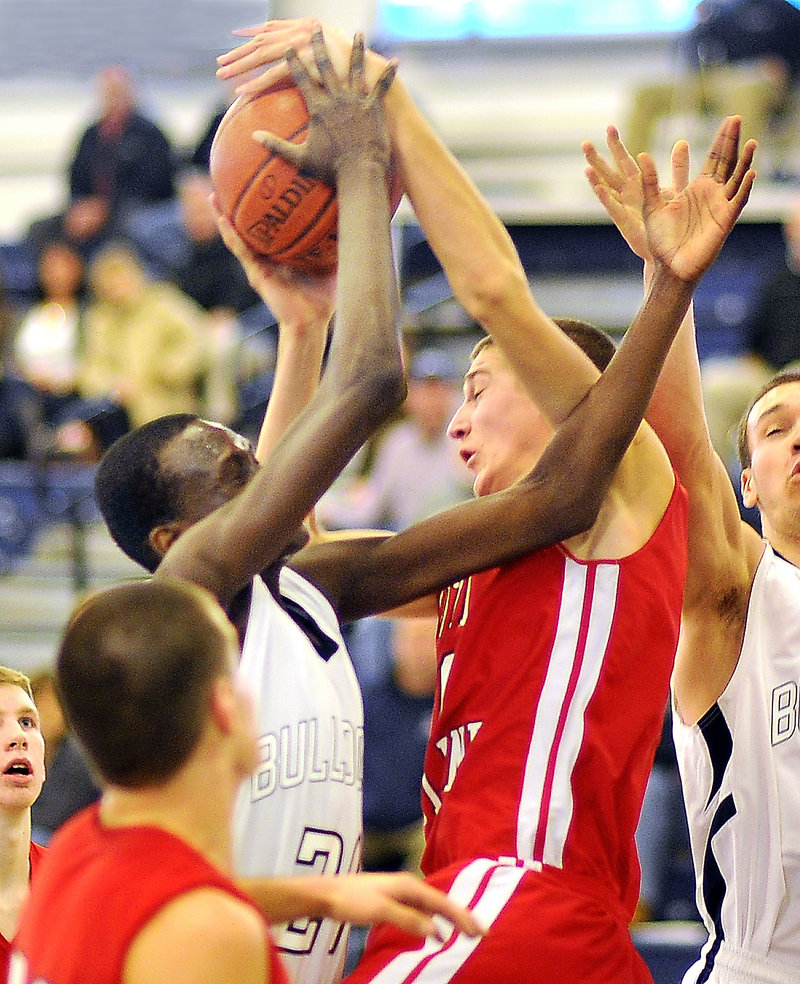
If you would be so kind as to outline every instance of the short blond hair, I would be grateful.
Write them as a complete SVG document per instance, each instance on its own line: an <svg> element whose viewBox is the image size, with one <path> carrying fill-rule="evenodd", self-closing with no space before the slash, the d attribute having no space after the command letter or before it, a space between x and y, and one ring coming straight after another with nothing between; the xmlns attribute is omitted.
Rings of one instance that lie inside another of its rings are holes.
<svg viewBox="0 0 800 984"><path fill-rule="evenodd" d="M7 685L16 686L23 690L30 698L33 703L34 700L30 678L22 672L9 667L0 665L0 685Z"/></svg>

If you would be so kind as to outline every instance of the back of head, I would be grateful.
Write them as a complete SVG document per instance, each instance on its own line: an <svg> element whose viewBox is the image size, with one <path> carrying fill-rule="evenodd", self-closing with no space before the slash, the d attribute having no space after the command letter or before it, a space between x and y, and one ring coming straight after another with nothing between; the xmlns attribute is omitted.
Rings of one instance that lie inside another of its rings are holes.
<svg viewBox="0 0 800 984"><path fill-rule="evenodd" d="M231 673L236 644L235 633L211 594L187 582L162 578L119 585L96 593L78 606L65 631L57 656L56 679L59 697L70 724L102 781L130 789L159 784L174 775L189 758L207 724L210 692L216 678Z"/></svg>
<svg viewBox="0 0 800 984"><path fill-rule="evenodd" d="M148 542L149 535L155 526L176 519L179 510L181 489L179 477L165 474L160 466L159 456L165 445L198 418L191 414L174 414L158 418L119 438L108 450L100 461L95 478L95 499L112 537L126 555L150 571L155 570L161 558Z"/></svg>

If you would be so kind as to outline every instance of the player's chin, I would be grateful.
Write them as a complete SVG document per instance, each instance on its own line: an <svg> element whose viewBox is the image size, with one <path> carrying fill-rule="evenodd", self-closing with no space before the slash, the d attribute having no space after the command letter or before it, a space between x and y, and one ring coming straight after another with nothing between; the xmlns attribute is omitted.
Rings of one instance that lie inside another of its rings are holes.
<svg viewBox="0 0 800 984"><path fill-rule="evenodd" d="M486 470L481 470L476 476L473 483L473 496L478 497L488 495L495 491L491 476Z"/></svg>

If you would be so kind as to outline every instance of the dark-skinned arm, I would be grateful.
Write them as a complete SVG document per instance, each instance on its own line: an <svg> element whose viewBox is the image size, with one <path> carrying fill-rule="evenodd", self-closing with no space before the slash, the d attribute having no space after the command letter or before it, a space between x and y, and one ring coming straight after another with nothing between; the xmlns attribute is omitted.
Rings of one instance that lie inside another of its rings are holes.
<svg viewBox="0 0 800 984"><path fill-rule="evenodd" d="M406 395L398 336L399 305L390 233L390 214L386 182L390 148L380 104L394 74L392 65L368 93L363 72L363 37L355 42L348 77L340 79L330 65L321 34L316 34L313 45L319 76L315 79L292 52L289 57L293 75L306 100L311 118L309 136L302 145L292 146L267 133L258 134L259 141L309 173L336 185L339 201L339 265L337 283L337 317L327 366L319 389L242 492L182 534L168 552L158 571L192 580L210 589L225 605L252 577L277 559L296 535L304 518L368 436L390 415Z"/></svg>
<svg viewBox="0 0 800 984"><path fill-rule="evenodd" d="M676 199L660 193L653 159L641 155L645 223L654 258L654 274L644 304L607 369L564 421L531 474L508 490L461 505L390 538L349 543L349 583L336 584L334 544L303 552L297 561L331 593L338 590L342 617L353 618L399 605L439 589L475 571L494 566L583 532L594 523L611 479L646 410L663 362L688 308L696 284L717 255L748 198L755 176L750 167L755 147L749 143L739 155L739 120L730 117L719 130L701 175Z"/></svg>

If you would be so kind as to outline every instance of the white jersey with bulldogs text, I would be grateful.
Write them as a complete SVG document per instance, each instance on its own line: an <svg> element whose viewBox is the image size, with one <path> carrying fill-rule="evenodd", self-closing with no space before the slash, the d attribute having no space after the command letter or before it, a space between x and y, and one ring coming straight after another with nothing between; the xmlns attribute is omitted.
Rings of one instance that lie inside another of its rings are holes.
<svg viewBox="0 0 800 984"><path fill-rule="evenodd" d="M800 570L780 557L767 545L754 576L739 664L722 696L694 727L686 727L675 713L674 735L689 820L699 908L709 935L698 962L687 972L683 984L789 984L800 980L800 726L798 694L800 686Z"/></svg>
<svg viewBox="0 0 800 984"><path fill-rule="evenodd" d="M239 674L255 697L260 755L259 766L237 798L234 821L236 872L242 876L295 876L356 871L360 861L362 825L363 709L358 683L332 607L315 587L290 568L282 568L279 604L260 578L255 579ZM331 921L304 919L274 930L284 963L296 984L329 984L342 976L347 939L346 927Z"/></svg>

